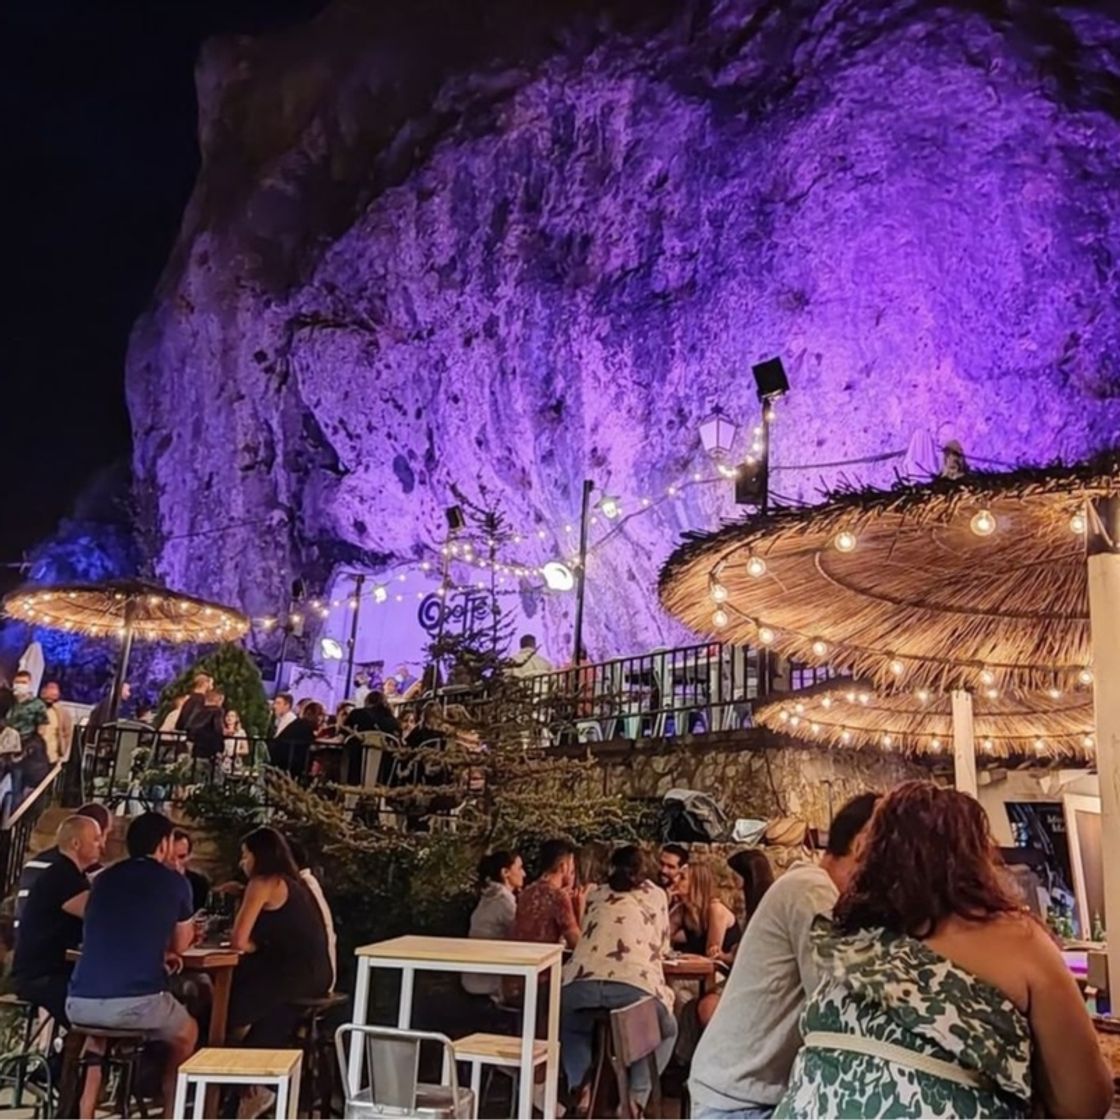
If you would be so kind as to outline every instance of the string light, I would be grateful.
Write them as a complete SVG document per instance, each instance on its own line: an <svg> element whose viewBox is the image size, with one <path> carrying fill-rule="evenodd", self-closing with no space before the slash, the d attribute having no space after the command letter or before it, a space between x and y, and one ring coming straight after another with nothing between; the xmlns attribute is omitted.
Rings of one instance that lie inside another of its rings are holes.
<svg viewBox="0 0 1120 1120"><path fill-rule="evenodd" d="M916 694L916 698L920 704L924 705L928 704L930 697L929 691L921 688Z"/></svg>
<svg viewBox="0 0 1120 1120"><path fill-rule="evenodd" d="M931 741L930 745L932 750L936 752L941 749L941 743L940 739L935 737Z"/></svg>
<svg viewBox="0 0 1120 1120"><path fill-rule="evenodd" d="M760 578L765 574L767 569L766 563L760 556L752 556L747 560L746 569L748 575L754 578Z"/></svg>
<svg viewBox="0 0 1120 1120"><path fill-rule="evenodd" d="M709 593L713 603L721 604L727 601L729 594L727 588L722 584L717 581L713 581L710 586Z"/></svg>
<svg viewBox="0 0 1120 1120"><path fill-rule="evenodd" d="M1078 679L1081 684L1087 686L1092 684L1094 680L1094 676L1092 670L1088 668L1083 668L1078 675Z"/></svg>
<svg viewBox="0 0 1120 1120"><path fill-rule="evenodd" d="M994 533L996 528L996 520L989 510L983 509L974 515L970 521L970 527L972 532L976 535L982 537L987 537Z"/></svg>
<svg viewBox="0 0 1120 1120"><path fill-rule="evenodd" d="M387 601L388 597L388 589L383 585L377 585L374 589L372 595L374 602L379 603L383 603Z"/></svg>
<svg viewBox="0 0 1120 1120"><path fill-rule="evenodd" d="M717 629L723 629L728 625L729 619L727 612L721 608L718 608L713 612L712 619L713 626Z"/></svg>
<svg viewBox="0 0 1120 1120"><path fill-rule="evenodd" d="M1036 738L1034 741L1034 748L1038 753L1042 753L1045 749L1045 745L1044 740L1040 738Z"/></svg>
<svg viewBox="0 0 1120 1120"><path fill-rule="evenodd" d="M819 658L822 658L826 656L828 652L828 645L822 640L818 639L812 643L812 651L815 656Z"/></svg>
<svg viewBox="0 0 1120 1120"><path fill-rule="evenodd" d="M891 673L897 677L901 677L905 672L905 666L903 662L896 658L894 658L889 661L888 667Z"/></svg>
<svg viewBox="0 0 1120 1120"><path fill-rule="evenodd" d="M982 747L984 751L989 753L993 750L994 746L993 740L990 738L985 738L982 742Z"/></svg>
<svg viewBox="0 0 1120 1120"><path fill-rule="evenodd" d="M764 626L759 626L757 634L759 643L764 646L772 645L775 639L775 633L770 627Z"/></svg>
<svg viewBox="0 0 1120 1120"><path fill-rule="evenodd" d="M1086 533L1087 523L1085 515L1081 512L1077 512L1070 518L1069 527L1072 533L1079 536L1083 536Z"/></svg>
<svg viewBox="0 0 1120 1120"><path fill-rule="evenodd" d="M993 685L995 682L995 674L989 669L984 669L980 670L979 679L982 685L989 686Z"/></svg>
<svg viewBox="0 0 1120 1120"><path fill-rule="evenodd" d="M1052 687L1047 690L1048 697L1053 700L1059 700L1062 696L1062 691L1056 687Z"/></svg>
<svg viewBox="0 0 1120 1120"><path fill-rule="evenodd" d="M834 542L836 549L842 553L849 553L855 550L857 543L857 539L853 533L845 530L837 534Z"/></svg>

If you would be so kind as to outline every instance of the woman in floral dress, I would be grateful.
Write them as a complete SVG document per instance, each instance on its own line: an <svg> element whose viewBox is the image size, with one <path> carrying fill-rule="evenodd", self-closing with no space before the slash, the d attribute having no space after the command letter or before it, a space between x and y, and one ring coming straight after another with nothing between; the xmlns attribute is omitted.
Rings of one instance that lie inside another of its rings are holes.
<svg viewBox="0 0 1120 1120"><path fill-rule="evenodd" d="M1112 1080L1075 983L1047 930L1022 909L1003 884L984 809L969 796L923 781L901 785L882 800L868 828L855 877L837 902L831 928L823 921L817 931L817 951L826 976L801 1017L804 1046L793 1068L788 1091L774 1114L779 1117L949 1117L1104 1116L1112 1100Z"/></svg>

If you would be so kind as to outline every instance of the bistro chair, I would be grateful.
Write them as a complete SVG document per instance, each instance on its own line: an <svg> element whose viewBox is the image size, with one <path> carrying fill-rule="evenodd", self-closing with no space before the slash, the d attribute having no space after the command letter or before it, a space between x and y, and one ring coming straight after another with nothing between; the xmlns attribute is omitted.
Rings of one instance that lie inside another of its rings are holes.
<svg viewBox="0 0 1120 1120"><path fill-rule="evenodd" d="M611 1037L610 1060L615 1076L619 1098L619 1116L629 1120L637 1116L632 1107L629 1074L630 1065L643 1061L649 1064L651 1085L650 1104L656 1104L657 1108L651 1111L647 1105L646 1115L658 1115L660 1110L660 1088L655 1053L663 1040L654 997L647 997L626 1007L612 1010L610 1014L610 1033Z"/></svg>
<svg viewBox="0 0 1120 1120"><path fill-rule="evenodd" d="M367 1120L374 1117L408 1117L420 1120L472 1120L474 1113L474 1093L458 1084L453 1044L447 1036L436 1033L367 1026L349 1023L338 1028L334 1037L345 1099L344 1120ZM421 1048L426 1042L441 1048L442 1079L437 1083L420 1081ZM351 1082L348 1070L349 1041L356 1036L362 1039L362 1060L356 1084ZM369 1076L368 1084L361 1088L363 1070Z"/></svg>

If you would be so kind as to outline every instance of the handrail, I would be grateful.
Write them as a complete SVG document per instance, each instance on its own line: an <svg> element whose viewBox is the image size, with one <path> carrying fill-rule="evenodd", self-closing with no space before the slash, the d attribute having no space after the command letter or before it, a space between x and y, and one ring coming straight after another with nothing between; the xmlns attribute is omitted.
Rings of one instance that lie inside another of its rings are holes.
<svg viewBox="0 0 1120 1120"><path fill-rule="evenodd" d="M65 764L65 759L55 764L48 774L31 793L24 797L16 811L0 824L0 830L9 830L15 827L20 820L38 800L41 794L49 789L61 772Z"/></svg>

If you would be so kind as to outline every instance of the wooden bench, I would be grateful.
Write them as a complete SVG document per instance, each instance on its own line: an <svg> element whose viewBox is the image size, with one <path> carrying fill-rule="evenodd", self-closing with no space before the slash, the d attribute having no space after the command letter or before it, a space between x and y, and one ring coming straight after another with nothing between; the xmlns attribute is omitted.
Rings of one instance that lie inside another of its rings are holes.
<svg viewBox="0 0 1120 1120"><path fill-rule="evenodd" d="M236 1085L276 1087L276 1118L296 1118L298 1110L302 1055L299 1050L238 1049L231 1048L203 1048L179 1067L174 1112L175 1117L185 1117L188 1087L193 1084L195 1088L193 1117L198 1120L206 1116L205 1101L207 1088L211 1085Z"/></svg>

